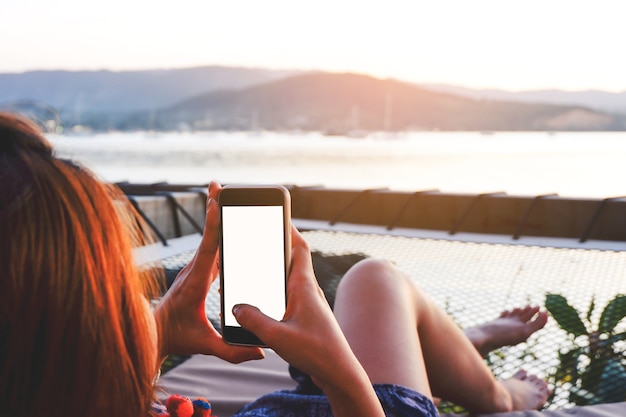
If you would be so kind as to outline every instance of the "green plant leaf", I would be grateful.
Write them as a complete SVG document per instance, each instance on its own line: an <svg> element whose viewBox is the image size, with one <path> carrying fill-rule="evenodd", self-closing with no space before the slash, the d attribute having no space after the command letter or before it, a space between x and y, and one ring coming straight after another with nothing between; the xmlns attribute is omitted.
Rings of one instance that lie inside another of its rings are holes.
<svg viewBox="0 0 626 417"><path fill-rule="evenodd" d="M591 319L593 312L595 309L595 296L593 296L591 301L589 309L587 313L586 319L588 323L591 323Z"/></svg>
<svg viewBox="0 0 626 417"><path fill-rule="evenodd" d="M555 294L547 294L546 296L545 307L550 313L562 329L575 336L587 335L587 331L586 327L579 316L577 311L567 302L566 298L561 295Z"/></svg>
<svg viewBox="0 0 626 417"><path fill-rule="evenodd" d="M598 331L602 333L613 333L616 326L626 315L626 295L619 295L609 302L601 314Z"/></svg>

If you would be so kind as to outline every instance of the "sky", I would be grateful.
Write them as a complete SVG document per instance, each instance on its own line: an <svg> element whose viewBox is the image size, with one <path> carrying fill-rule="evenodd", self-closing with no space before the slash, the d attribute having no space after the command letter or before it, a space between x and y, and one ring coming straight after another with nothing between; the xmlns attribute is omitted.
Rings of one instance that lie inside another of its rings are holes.
<svg viewBox="0 0 626 417"><path fill-rule="evenodd" d="M497 88L511 90L545 89L626 91L626 0L359 0L168 0L0 0L0 73L13 73L34 70L124 70L177 68L212 65L355 72L422 83L444 83L476 88Z"/></svg>

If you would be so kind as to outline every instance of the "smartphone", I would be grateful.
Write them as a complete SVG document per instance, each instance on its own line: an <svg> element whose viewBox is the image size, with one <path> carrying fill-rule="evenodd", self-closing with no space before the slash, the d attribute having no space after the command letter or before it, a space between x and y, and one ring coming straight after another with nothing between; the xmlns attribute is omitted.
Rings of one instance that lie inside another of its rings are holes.
<svg viewBox="0 0 626 417"><path fill-rule="evenodd" d="M240 326L232 313L233 305L244 303L258 307L263 313L277 320L282 320L285 312L287 298L286 283L289 267L291 248L291 201L289 191L281 185L259 186L244 186L228 185L221 190L218 199L221 217L220 228L220 271L221 323L222 335L225 341L232 344L251 346L267 346L258 337Z"/></svg>

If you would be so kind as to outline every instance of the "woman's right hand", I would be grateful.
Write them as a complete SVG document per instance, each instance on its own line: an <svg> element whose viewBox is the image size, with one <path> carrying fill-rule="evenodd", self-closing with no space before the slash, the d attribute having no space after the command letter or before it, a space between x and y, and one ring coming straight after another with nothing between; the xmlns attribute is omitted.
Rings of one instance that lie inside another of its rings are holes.
<svg viewBox="0 0 626 417"><path fill-rule="evenodd" d="M217 199L222 187L217 182L212 182L209 191L204 231L200 245L193 259L181 270L176 279L155 310L155 315L160 335L161 355L176 354L188 355L198 353L214 355L230 362L237 363L249 360L263 359L264 353L259 347L246 347L231 345L225 342L222 337L207 318L205 302L209 289L218 276L219 240L219 211Z"/></svg>
<svg viewBox="0 0 626 417"><path fill-rule="evenodd" d="M311 376L314 381L326 394L336 415L377 415L384 415L382 409L366 373L352 352L314 275L309 247L298 231L292 225L292 255L291 268L287 283L288 302L283 320L279 322L268 317L255 307L247 305L237 305L233 310L235 317L242 326L255 334L289 363Z"/></svg>

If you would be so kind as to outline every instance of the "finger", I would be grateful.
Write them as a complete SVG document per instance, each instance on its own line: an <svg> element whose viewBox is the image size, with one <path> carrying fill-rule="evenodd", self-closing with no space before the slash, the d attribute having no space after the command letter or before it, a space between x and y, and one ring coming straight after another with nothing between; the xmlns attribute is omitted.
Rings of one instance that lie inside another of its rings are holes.
<svg viewBox="0 0 626 417"><path fill-rule="evenodd" d="M221 184L215 181L211 181L209 185L208 194L208 198L212 198L216 200L217 200L219 194L222 188Z"/></svg>
<svg viewBox="0 0 626 417"><path fill-rule="evenodd" d="M259 360L265 357L264 351L258 347L252 347L236 346L228 344L223 341L212 346L212 354L222 359L232 363L239 363L251 360Z"/></svg>
<svg viewBox="0 0 626 417"><path fill-rule="evenodd" d="M292 248L291 271L300 273L289 273L288 287L302 285L306 282L310 284L310 285L317 284L314 273L310 249L308 244L294 226L292 226Z"/></svg>
<svg viewBox="0 0 626 417"><path fill-rule="evenodd" d="M312 268L312 260L310 254L310 249L308 244L298 230L292 224L291 228L292 246L292 268L294 268L293 262L296 261L296 266L301 268L310 265Z"/></svg>
<svg viewBox="0 0 626 417"><path fill-rule="evenodd" d="M203 239L200 249L209 251L210 252L217 252L219 244L219 229L220 215L219 206L217 202L219 194L223 188L218 182L212 181L209 186L209 197L207 201L207 210L204 229L204 236L210 237L210 239Z"/></svg>
<svg viewBox="0 0 626 417"><path fill-rule="evenodd" d="M245 304L238 304L233 307L233 314L240 325L247 330L255 334L260 339L269 345L271 345L271 330L280 323L269 317L263 313L256 307Z"/></svg>
<svg viewBox="0 0 626 417"><path fill-rule="evenodd" d="M199 246L193 257L186 266L182 268L178 276L185 276L186 285L195 286L199 288L199 293L207 292L212 279L216 277L219 240L219 217L217 204L215 200L209 199L207 202L207 212L204 230Z"/></svg>
<svg viewBox="0 0 626 417"><path fill-rule="evenodd" d="M197 251L191 263L195 264L196 267L212 267L216 260L219 243L219 209L216 200L212 198L208 198L207 205L206 217L203 235Z"/></svg>
<svg viewBox="0 0 626 417"><path fill-rule="evenodd" d="M219 209L215 203L222 188L218 182L213 181L209 184L208 191L208 195L206 203L205 225L204 226L202 238L198 249L191 260L181 269L180 273L186 273L189 269L194 268L199 259L205 259L208 257L210 262L215 262L216 254L219 243Z"/></svg>
<svg viewBox="0 0 626 417"><path fill-rule="evenodd" d="M207 207L204 230L203 237L200 248L206 250L217 251L219 234L219 226L220 214L216 198L210 198L207 202Z"/></svg>

